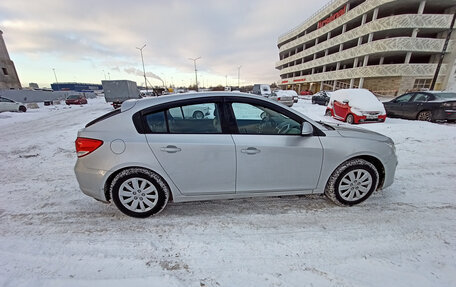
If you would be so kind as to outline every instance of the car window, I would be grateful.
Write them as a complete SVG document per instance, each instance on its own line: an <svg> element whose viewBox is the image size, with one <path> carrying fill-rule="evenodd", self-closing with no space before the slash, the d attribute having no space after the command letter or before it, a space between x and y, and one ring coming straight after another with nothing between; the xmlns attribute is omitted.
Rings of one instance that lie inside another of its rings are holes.
<svg viewBox="0 0 456 287"><path fill-rule="evenodd" d="M149 114L145 116L146 121L149 128L152 133L167 133L167 129L165 117L165 112L163 111L159 111L161 112L157 112Z"/></svg>
<svg viewBox="0 0 456 287"><path fill-rule="evenodd" d="M218 114L218 106L214 103L203 103L205 104L186 105L174 107L166 110L148 114L145 116L145 120L149 128L152 133L163 133L186 134L216 134L222 132L220 118Z"/></svg>
<svg viewBox="0 0 456 287"><path fill-rule="evenodd" d="M213 103L206 103L202 104L188 105L176 107L169 109L167 115L169 130L170 133L195 134L213 134L222 132L221 125L218 113L217 104Z"/></svg>
<svg viewBox="0 0 456 287"><path fill-rule="evenodd" d="M420 93L416 94L412 101L415 102L425 102L429 100L429 95Z"/></svg>
<svg viewBox="0 0 456 287"><path fill-rule="evenodd" d="M400 96L393 101L399 103L404 102L408 102L410 99L414 94L410 93L408 94L407 94Z"/></svg>
<svg viewBox="0 0 456 287"><path fill-rule="evenodd" d="M301 132L301 123L298 122L281 113L266 107L244 103L232 103L232 107L238 128L240 134L256 134L279 135L299 135Z"/></svg>
<svg viewBox="0 0 456 287"><path fill-rule="evenodd" d="M0 100L2 102L9 102L7 103L15 102L6 98L1 97Z"/></svg>

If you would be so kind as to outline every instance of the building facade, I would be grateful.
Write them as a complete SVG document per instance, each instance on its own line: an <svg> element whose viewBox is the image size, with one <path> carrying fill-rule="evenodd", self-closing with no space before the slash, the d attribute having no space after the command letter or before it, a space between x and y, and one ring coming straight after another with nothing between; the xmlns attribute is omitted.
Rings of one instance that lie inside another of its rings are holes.
<svg viewBox="0 0 456 287"><path fill-rule="evenodd" d="M51 86L52 90L57 91L69 91L86 92L102 90L103 88L101 84L83 83L67 82L64 82L60 83L52 83Z"/></svg>
<svg viewBox="0 0 456 287"><path fill-rule="evenodd" d="M0 90L9 89L20 89L21 85L18 76L13 62L10 58L3 37L3 33L0 29L0 86Z"/></svg>
<svg viewBox="0 0 456 287"><path fill-rule="evenodd" d="M394 96L413 89L429 88L446 42L446 50L435 87L436 90L445 89L452 80L456 55L456 33L452 24L456 9L456 0L333 0L300 25L278 38L279 60L275 66L280 72L279 86L288 89L317 91L322 90L334 90L342 88L366 88L380 95ZM454 31L448 39L449 31Z"/></svg>

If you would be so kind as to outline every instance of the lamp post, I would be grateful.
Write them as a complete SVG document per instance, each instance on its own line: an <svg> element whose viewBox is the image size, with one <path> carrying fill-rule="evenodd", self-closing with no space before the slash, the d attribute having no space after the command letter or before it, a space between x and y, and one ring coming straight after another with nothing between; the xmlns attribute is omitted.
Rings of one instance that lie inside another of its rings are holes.
<svg viewBox="0 0 456 287"><path fill-rule="evenodd" d="M60 90L59 84L57 78L55 70L55 68L52 69L54 74L57 86L57 90Z"/></svg>
<svg viewBox="0 0 456 287"><path fill-rule="evenodd" d="M238 66L238 87L240 90L240 70L242 66Z"/></svg>
<svg viewBox="0 0 456 287"><path fill-rule="evenodd" d="M201 55L200 57L194 58L187 58L190 60L194 61L195 77L196 90L198 93L198 85L197 74L196 61L199 59L201 59Z"/></svg>
<svg viewBox="0 0 456 287"><path fill-rule="evenodd" d="M145 84L146 89L146 93L148 92L147 83L146 75L145 70L144 62L143 57L143 53L142 51L146 45L145 43L141 48L136 47L136 49L140 50L141 57L142 61L143 69Z"/></svg>

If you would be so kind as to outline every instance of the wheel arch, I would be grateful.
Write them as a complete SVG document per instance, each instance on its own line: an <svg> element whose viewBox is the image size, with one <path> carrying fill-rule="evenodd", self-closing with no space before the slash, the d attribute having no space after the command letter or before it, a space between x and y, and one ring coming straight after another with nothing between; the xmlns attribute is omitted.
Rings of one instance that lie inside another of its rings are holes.
<svg viewBox="0 0 456 287"><path fill-rule="evenodd" d="M108 202L110 202L112 198L111 199L110 187L115 177L120 173L125 170L135 168L144 169L149 171L155 174L160 177L167 186L169 191L169 197L168 201L173 201L173 192L165 178L158 173L151 169L146 167L140 166L126 166L128 167L123 167L117 170L110 175L108 177L105 182L103 190L104 192L105 197Z"/></svg>
<svg viewBox="0 0 456 287"><path fill-rule="evenodd" d="M350 159L348 160L359 158L367 161L374 165L379 175L379 181L377 186L377 190L381 189L383 186L385 179L385 169L383 163L377 158L373 156L368 155L364 155L362 156L358 156Z"/></svg>

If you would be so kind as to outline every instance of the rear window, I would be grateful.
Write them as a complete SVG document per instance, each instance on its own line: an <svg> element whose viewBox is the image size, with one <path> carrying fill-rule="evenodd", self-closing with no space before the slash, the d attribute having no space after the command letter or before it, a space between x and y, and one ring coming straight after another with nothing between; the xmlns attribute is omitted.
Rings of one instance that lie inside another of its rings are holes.
<svg viewBox="0 0 456 287"><path fill-rule="evenodd" d="M95 124L96 123L100 122L111 117L121 113L121 109L117 109L115 110L110 112L100 117L99 117L94 120L90 122L85 126L86 128Z"/></svg>
<svg viewBox="0 0 456 287"><path fill-rule="evenodd" d="M81 97L78 95L70 95L70 97L69 95L67 99L78 99Z"/></svg>

